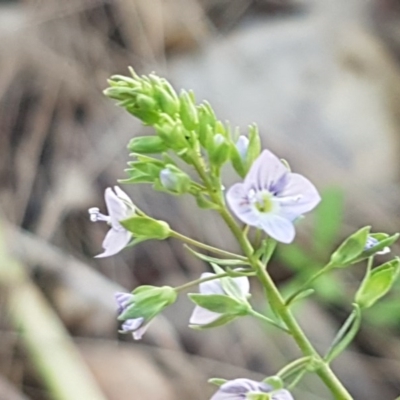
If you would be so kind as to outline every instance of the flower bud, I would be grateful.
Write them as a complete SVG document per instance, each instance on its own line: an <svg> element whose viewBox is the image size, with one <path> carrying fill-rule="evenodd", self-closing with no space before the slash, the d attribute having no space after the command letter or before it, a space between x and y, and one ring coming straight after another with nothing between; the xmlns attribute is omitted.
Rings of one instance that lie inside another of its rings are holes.
<svg viewBox="0 0 400 400"><path fill-rule="evenodd" d="M210 161L214 166L219 167L221 166L228 160L230 152L230 145L226 139L221 133L217 133L214 137L211 145L209 151L209 155Z"/></svg>
<svg viewBox="0 0 400 400"><path fill-rule="evenodd" d="M373 305L390 290L396 279L399 273L400 267L400 259L397 258L373 269L365 278L355 297L356 303L362 308L368 308Z"/></svg>
<svg viewBox="0 0 400 400"><path fill-rule="evenodd" d="M147 216L139 216L135 215L131 217L124 220L120 221L120 223L125 229L133 234L136 238L145 240L150 239L154 239L163 240L169 237L171 232L169 225L166 222L153 219Z"/></svg>
<svg viewBox="0 0 400 400"><path fill-rule="evenodd" d="M249 144L249 140L246 136L242 135L240 135L235 145L241 159L244 163L246 161L248 148Z"/></svg>
<svg viewBox="0 0 400 400"><path fill-rule="evenodd" d="M183 123L186 129L191 130L195 129L199 123L199 118L198 113L193 97L194 97L192 93L188 93L182 90L180 97L180 116Z"/></svg>
<svg viewBox="0 0 400 400"><path fill-rule="evenodd" d="M159 178L162 186L168 191L177 194L182 194L188 192L190 188L190 184L191 180L189 176L185 173L179 169L172 165L168 165L165 169L161 170Z"/></svg>
<svg viewBox="0 0 400 400"><path fill-rule="evenodd" d="M130 151L135 153L150 154L154 154L163 152L167 150L168 148L164 142L160 137L156 136L142 136L131 139L127 146Z"/></svg>
<svg viewBox="0 0 400 400"><path fill-rule="evenodd" d="M149 286L140 286L133 291L132 294L121 293L117 293L115 297L118 305L118 319L126 322L122 326L122 333L132 332L134 339L140 339L147 328L150 321L164 310L168 306L172 304L176 301L177 295L176 291L172 287L166 286L161 287Z"/></svg>

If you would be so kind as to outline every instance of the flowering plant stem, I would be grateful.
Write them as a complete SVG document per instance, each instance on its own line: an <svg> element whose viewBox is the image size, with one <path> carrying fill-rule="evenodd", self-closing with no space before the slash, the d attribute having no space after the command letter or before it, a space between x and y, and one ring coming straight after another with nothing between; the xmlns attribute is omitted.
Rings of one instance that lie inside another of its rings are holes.
<svg viewBox="0 0 400 400"><path fill-rule="evenodd" d="M175 231L171 231L171 237L173 237L193 246L197 247L222 256L232 258L239 260L241 260L247 263L248 259L247 258L240 255L211 246L195 240L186 236Z"/></svg>
<svg viewBox="0 0 400 400"><path fill-rule="evenodd" d="M270 276L266 270L263 264L254 254L254 250L247 237L238 225L226 207L220 189L218 191L212 184L199 158L198 154L193 154L193 165L204 183L213 202L219 206L218 211L230 229L240 245L249 263L256 273L257 278L263 286L272 309L286 325L288 331L295 341L305 357L311 357L314 361L314 370L329 389L336 399L345 400L352 400L352 397L331 369L329 365L319 354L310 342L290 310ZM217 186L220 188L221 184Z"/></svg>

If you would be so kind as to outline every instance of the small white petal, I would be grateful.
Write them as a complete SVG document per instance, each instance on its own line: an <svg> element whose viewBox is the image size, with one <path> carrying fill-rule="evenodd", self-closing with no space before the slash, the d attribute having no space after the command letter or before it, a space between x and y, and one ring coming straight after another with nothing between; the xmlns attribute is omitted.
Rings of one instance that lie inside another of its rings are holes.
<svg viewBox="0 0 400 400"><path fill-rule="evenodd" d="M128 195L121 189L117 186L114 186L114 190L117 196L128 205L131 205L132 207L133 210L134 208L134 206L132 201Z"/></svg>
<svg viewBox="0 0 400 400"><path fill-rule="evenodd" d="M144 334L147 330L149 326L149 323L146 324L142 326L138 329L133 332L132 331L132 336L134 340L141 340Z"/></svg>
<svg viewBox="0 0 400 400"><path fill-rule="evenodd" d="M206 325L215 321L222 316L221 315L221 314L210 311L199 306L196 306L193 311L191 316L189 322L192 325Z"/></svg>
<svg viewBox="0 0 400 400"><path fill-rule="evenodd" d="M250 289L250 285L249 280L246 276L241 276L243 277L237 277L233 278L234 283L235 282L239 289L243 297L246 297L249 293Z"/></svg>
<svg viewBox="0 0 400 400"><path fill-rule="evenodd" d="M265 215L260 220L260 225L263 230L271 237L280 242L285 243L291 243L295 236L295 229L293 223L289 220L282 217L278 215Z"/></svg>
<svg viewBox="0 0 400 400"><path fill-rule="evenodd" d="M111 188L107 188L105 192L105 200L109 216L110 216L111 222L112 227L117 229L121 228L119 221L127 218L128 214L128 206L115 194Z"/></svg>
<svg viewBox="0 0 400 400"><path fill-rule="evenodd" d="M248 193L245 192L245 185L241 183L237 183L228 189L226 196L229 206L233 212L240 220L246 224L253 226L257 226L259 219L259 214L255 211L254 207L250 202L248 198Z"/></svg>
<svg viewBox="0 0 400 400"><path fill-rule="evenodd" d="M294 400L290 392L284 389L283 389L276 392L272 395L272 400Z"/></svg>
<svg viewBox="0 0 400 400"><path fill-rule="evenodd" d="M281 200L280 205L281 206L280 215L284 216L292 221L301 215L315 208L321 199L317 190L313 184L306 178L299 174L293 173L288 173L283 186L281 187L277 187L277 191L276 198L278 202Z"/></svg>
<svg viewBox="0 0 400 400"><path fill-rule="evenodd" d="M117 230L112 228L108 232L102 244L102 246L105 251L94 258L101 258L111 256L119 252L126 247L132 237L131 233L125 230Z"/></svg>
<svg viewBox="0 0 400 400"><path fill-rule="evenodd" d="M124 332L128 332L135 331L140 328L143 323L144 319L145 318L140 317L140 318L129 319L125 321L124 322L121 327Z"/></svg>
<svg viewBox="0 0 400 400"><path fill-rule="evenodd" d="M199 290L201 294L225 294L220 282L219 279L215 279L217 280L206 281L208 282L203 282L199 284ZM206 272L208 273L205 273L201 274L201 279L203 279L209 277L215 276L216 274Z"/></svg>

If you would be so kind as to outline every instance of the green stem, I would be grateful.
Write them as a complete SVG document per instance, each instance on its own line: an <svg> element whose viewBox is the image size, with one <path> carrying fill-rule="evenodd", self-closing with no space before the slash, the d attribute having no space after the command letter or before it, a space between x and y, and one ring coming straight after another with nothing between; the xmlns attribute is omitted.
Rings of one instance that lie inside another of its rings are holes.
<svg viewBox="0 0 400 400"><path fill-rule="evenodd" d="M328 364L322 358L312 345L302 330L297 321L292 314L274 283L262 264L258 259L254 257L254 251L247 238L225 206L222 197L212 186L205 171L203 169L199 160L194 157L193 164L209 191L210 198L216 203L220 205L219 213L233 233L254 270L265 291L271 307L286 325L296 343L305 356L312 357L316 362L316 366L315 371L331 392L337 400L353 400L352 397L333 372Z"/></svg>
<svg viewBox="0 0 400 400"><path fill-rule="evenodd" d="M201 283L218 279L223 278L229 276L229 274L227 273L222 273L220 274L216 274L212 276L209 276L205 278L201 278L194 280L182 285L178 286L174 288L176 292L179 292L187 289L193 286L197 285Z"/></svg>
<svg viewBox="0 0 400 400"><path fill-rule="evenodd" d="M307 356L299 359L297 359L290 363L284 366L276 375L284 379L289 376L296 372L301 368L302 368L311 361L311 357Z"/></svg>
<svg viewBox="0 0 400 400"><path fill-rule="evenodd" d="M330 264L327 264L322 268L314 275L307 280L304 284L302 284L300 288L286 299L285 303L288 307L296 297L302 292L306 289L318 278L322 275L327 272L332 268Z"/></svg>
<svg viewBox="0 0 400 400"><path fill-rule="evenodd" d="M248 261L247 258L240 255L211 246L208 245L188 237L175 231L171 231L171 237L173 237L191 245L211 252L226 257L232 258L243 261Z"/></svg>

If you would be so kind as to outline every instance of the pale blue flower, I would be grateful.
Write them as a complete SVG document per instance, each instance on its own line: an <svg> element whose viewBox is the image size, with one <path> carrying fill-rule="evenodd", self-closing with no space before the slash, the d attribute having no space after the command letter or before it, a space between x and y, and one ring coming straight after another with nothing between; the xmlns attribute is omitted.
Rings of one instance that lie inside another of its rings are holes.
<svg viewBox="0 0 400 400"><path fill-rule="evenodd" d="M371 236L368 236L367 241L365 245L364 250L369 250L376 246L379 242L377 239ZM390 248L389 247L385 247L380 251L376 252L376 254L380 255L382 254L386 254L390 252Z"/></svg>
<svg viewBox="0 0 400 400"><path fill-rule="evenodd" d="M121 190L117 185L113 189L108 187L105 191L105 200L109 216L100 213L99 208L95 207L89 209L90 219L94 222L103 221L110 225L110 229L107 233L102 245L104 252L96 256L98 258L111 256L122 250L130 241L133 235L121 225L119 221L127 218L135 212L135 208L131 200L126 193Z"/></svg>
<svg viewBox="0 0 400 400"><path fill-rule="evenodd" d="M290 392L284 389L280 389L273 392L273 387L263 382L259 382L248 379L241 378L229 381L220 386L219 390L214 394L210 400L243 400L247 399L249 394L254 394L271 393L271 400L294 400Z"/></svg>
<svg viewBox="0 0 400 400"><path fill-rule="evenodd" d="M320 201L320 196L314 185L302 175L290 172L284 164L270 151L264 150L254 162L243 183L236 183L227 191L227 202L234 213L240 220L249 225L262 229L271 237L283 243L289 243L293 241L295 234L293 221L305 213L313 209Z"/></svg>
<svg viewBox="0 0 400 400"><path fill-rule="evenodd" d="M142 316L138 318L130 319L124 321L121 327L121 333L132 333L133 338L136 340L140 340L147 329L148 324L144 324L145 320ZM128 308L131 303L133 303L134 295L129 293L117 292L115 295L115 299L117 303L118 307L117 311L119 316Z"/></svg>
<svg viewBox="0 0 400 400"><path fill-rule="evenodd" d="M193 311L189 322L191 326L192 325L200 326L209 324L216 321L224 315L222 314L211 311L199 306L196 306ZM200 294L207 295L228 295L225 291L219 278L214 280L207 281L199 284L199 290ZM231 278L232 281L236 286L240 295L243 299L247 298L250 289L248 277L244 276L240 277ZM213 273L206 272L206 273L201 274L201 279L211 277L217 275Z"/></svg>

